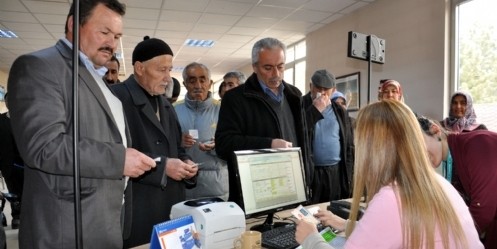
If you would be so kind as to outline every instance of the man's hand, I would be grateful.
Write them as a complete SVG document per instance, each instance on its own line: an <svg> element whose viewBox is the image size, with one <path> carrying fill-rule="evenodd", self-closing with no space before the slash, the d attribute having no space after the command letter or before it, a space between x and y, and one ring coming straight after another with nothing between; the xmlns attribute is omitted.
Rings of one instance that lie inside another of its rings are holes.
<svg viewBox="0 0 497 249"><path fill-rule="evenodd" d="M187 162L184 162L179 159L175 158L168 158L166 168L166 175L173 179L177 181L180 181L184 179L189 179L193 177L197 174L198 168L198 166L190 160L187 160Z"/></svg>
<svg viewBox="0 0 497 249"><path fill-rule="evenodd" d="M135 178L141 175L155 167L156 167L156 162L151 158L135 149L131 148L126 148L126 152L124 170L123 175Z"/></svg>
<svg viewBox="0 0 497 249"><path fill-rule="evenodd" d="M326 95L327 94L322 94L322 95L318 97L313 100L313 105L321 112L323 112L326 108L327 107L331 104L331 101L330 96Z"/></svg>
<svg viewBox="0 0 497 249"><path fill-rule="evenodd" d="M196 141L192 136L187 133L183 133L185 134L182 134L182 147L187 148L191 148L196 142Z"/></svg>
<svg viewBox="0 0 497 249"><path fill-rule="evenodd" d="M273 139L271 144L271 148L290 148L292 147L292 143L282 139Z"/></svg>
<svg viewBox="0 0 497 249"><path fill-rule="evenodd" d="M203 151L210 151L214 149L215 147L215 143L214 139L207 141L203 143L199 143L199 145L198 145L200 150Z"/></svg>

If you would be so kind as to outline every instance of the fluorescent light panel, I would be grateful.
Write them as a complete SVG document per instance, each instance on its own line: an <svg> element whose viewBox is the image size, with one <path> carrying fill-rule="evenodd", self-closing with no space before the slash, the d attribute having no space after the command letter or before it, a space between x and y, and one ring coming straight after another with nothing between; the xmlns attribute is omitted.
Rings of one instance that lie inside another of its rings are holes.
<svg viewBox="0 0 497 249"><path fill-rule="evenodd" d="M212 40L202 40L188 39L185 41L185 45L192 47L205 47L209 48L213 46L214 45L214 41Z"/></svg>
<svg viewBox="0 0 497 249"><path fill-rule="evenodd" d="M18 38L18 37L13 31L9 30L4 30L0 29L0 38Z"/></svg>
<svg viewBox="0 0 497 249"><path fill-rule="evenodd" d="M184 70L184 66L174 66L172 69L173 72L182 72Z"/></svg>

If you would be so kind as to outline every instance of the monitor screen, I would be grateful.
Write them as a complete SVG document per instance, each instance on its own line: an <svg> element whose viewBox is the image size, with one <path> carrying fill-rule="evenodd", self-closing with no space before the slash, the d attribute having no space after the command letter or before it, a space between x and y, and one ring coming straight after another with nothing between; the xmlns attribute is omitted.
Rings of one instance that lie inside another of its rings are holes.
<svg viewBox="0 0 497 249"><path fill-rule="evenodd" d="M253 151L236 151L235 153L237 164L238 178L242 196L243 208L247 217L255 217L264 214L270 214L305 203L307 200L303 162L300 148L292 148L290 149L269 149Z"/></svg>

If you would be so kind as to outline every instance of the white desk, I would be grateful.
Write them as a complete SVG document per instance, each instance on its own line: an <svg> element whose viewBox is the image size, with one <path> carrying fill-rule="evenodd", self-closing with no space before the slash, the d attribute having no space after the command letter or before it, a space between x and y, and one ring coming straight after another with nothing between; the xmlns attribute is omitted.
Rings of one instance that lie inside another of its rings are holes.
<svg viewBox="0 0 497 249"><path fill-rule="evenodd" d="M250 230L251 227L255 225L262 224L264 221L264 219L258 218L251 218L246 220L246 230ZM288 210L284 210L277 213L275 215L279 217L281 219L274 219L275 222L281 221L286 222L282 220L288 217L292 217L291 211L294 209L290 209ZM326 209L329 204L329 202L318 204L317 204L306 206L306 208L310 208L318 205L321 210L326 210ZM131 248L134 249L149 249L149 244L145 244L137 247ZM288 222L290 221L285 221Z"/></svg>

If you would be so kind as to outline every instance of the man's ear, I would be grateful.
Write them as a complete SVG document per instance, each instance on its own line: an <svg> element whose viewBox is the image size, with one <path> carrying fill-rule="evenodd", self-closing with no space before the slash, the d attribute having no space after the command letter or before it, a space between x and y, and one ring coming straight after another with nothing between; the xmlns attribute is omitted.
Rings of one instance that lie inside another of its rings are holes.
<svg viewBox="0 0 497 249"><path fill-rule="evenodd" d="M134 65L133 64L135 74L141 76L143 75L143 71L144 67L142 63L143 62L137 61L136 61Z"/></svg>
<svg viewBox="0 0 497 249"><path fill-rule="evenodd" d="M72 15L68 17L67 23L68 27L66 28L68 28L68 32L71 33L73 33L73 22L74 18L73 20L74 16Z"/></svg>

